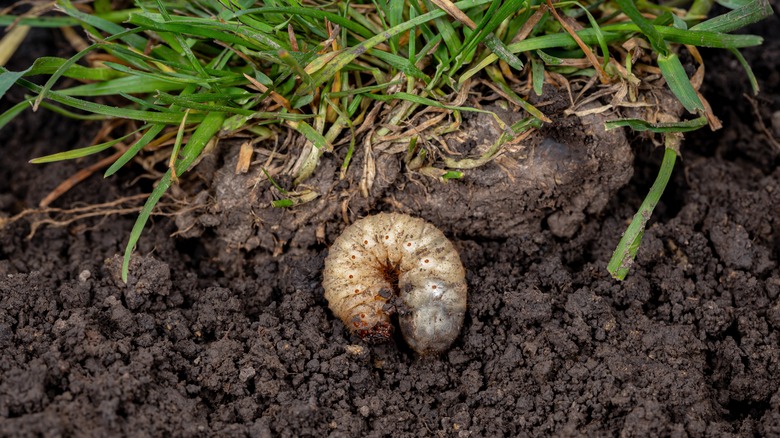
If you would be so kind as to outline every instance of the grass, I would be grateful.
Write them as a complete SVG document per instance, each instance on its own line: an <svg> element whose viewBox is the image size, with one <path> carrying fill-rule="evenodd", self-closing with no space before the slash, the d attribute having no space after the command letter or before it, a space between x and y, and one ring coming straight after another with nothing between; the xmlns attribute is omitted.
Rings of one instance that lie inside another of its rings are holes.
<svg viewBox="0 0 780 438"><path fill-rule="evenodd" d="M303 147L289 150L287 163L271 163L265 173L280 195L273 206L292 208L318 196L309 189L296 190L313 174L322 155L341 147L348 149L340 170L343 179L352 157L367 137L369 143L396 142L407 145L406 162L409 169L440 180L460 178L467 169L485 164L499 153L504 143L551 120L526 99L551 78L589 77L603 85L620 84L629 89L624 100L633 101L658 72L688 113L681 121L612 120L608 128L628 127L679 141L679 133L707 126L717 128L717 121L687 74L678 54L683 44L703 68L696 47L726 48L736 54L754 84L752 73L737 50L761 44L761 37L728 33L772 14L767 0L723 1L731 12L706 20L712 1L696 0L687 10L677 2L659 4L621 0L542 1L538 0L393 0L351 1L285 0L258 1L236 0L139 0L131 2L57 0L57 15L44 15L46 8L12 9L0 17L0 25L23 30L23 26L60 27L79 53L68 59L44 57L22 72L0 71L0 96L13 85L27 89L29 97L0 116L0 129L22 111L43 107L78 119L124 121L105 142L32 160L39 163L82 157L112 148L122 152L104 174L108 178L150 147L170 146L165 171L141 210L126 247L122 276L126 281L130 257L152 211L168 188L193 166L207 145L225 138L303 138ZM508 102L525 111L527 118L509 127L493 114L506 130L489 151L480 156L457 159L425 146L434 137L458 129L463 111L483 111L471 91L484 91L483 79L491 82ZM664 160L659 180L618 247L609 268L615 278L625 278L648 218L663 189L675 160ZM18 30L0 43L0 60L9 57L22 39ZM282 189L273 178L287 176L294 181L292 190ZM25 76L49 75L43 87L25 80ZM54 90L63 78L71 78L79 84ZM421 129L407 129L411 122Z"/></svg>

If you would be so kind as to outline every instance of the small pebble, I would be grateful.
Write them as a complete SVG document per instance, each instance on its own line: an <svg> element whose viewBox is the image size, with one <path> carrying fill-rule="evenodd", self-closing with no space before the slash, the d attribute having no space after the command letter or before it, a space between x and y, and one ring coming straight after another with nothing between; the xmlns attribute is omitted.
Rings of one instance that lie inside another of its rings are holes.
<svg viewBox="0 0 780 438"><path fill-rule="evenodd" d="M79 274L78 278L80 282L86 282L87 280L91 278L91 272L88 270L84 270Z"/></svg>
<svg viewBox="0 0 780 438"><path fill-rule="evenodd" d="M252 367L245 367L247 368L242 368L239 373L239 377L242 382L246 382L247 381L256 375L256 370Z"/></svg>

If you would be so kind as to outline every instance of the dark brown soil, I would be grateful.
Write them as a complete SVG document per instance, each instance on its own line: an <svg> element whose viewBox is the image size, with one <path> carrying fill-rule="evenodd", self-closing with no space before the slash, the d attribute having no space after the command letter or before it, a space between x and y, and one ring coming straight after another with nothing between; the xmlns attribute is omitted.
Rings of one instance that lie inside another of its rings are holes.
<svg viewBox="0 0 780 438"><path fill-rule="evenodd" d="M604 270L615 244L653 180L663 152L637 144L634 178L601 210L581 205L575 222L547 217L529 234L479 235L474 225L448 226L442 209L424 209L429 220L443 221L462 256L471 293L464 331L451 350L440 357L419 357L399 343L370 347L349 334L327 309L319 282L327 245L316 241L314 232L273 257L274 242L245 246L225 258L224 235L205 227L199 237L168 237L177 230L176 221L158 217L146 229L133 262L128 286L119 281L120 255L135 217L131 215L43 228L29 240L30 223L20 220L0 231L0 436L237 436L687 436L780 436L780 153L760 128L745 94L750 88L734 57L725 52L707 52L708 78L703 91L724 123L722 131L689 135L682 159L646 233L636 265L625 283L614 282ZM91 161L36 167L26 163L31 158L89 141L91 129L46 113L26 116L0 132L0 215L9 216L34 206L64 178ZM744 51L763 88L757 104L770 133L780 138L780 20L777 15L750 30L767 38L764 47ZM127 186L139 170L133 168L104 182L96 175L58 201L59 206L102 202L149 190L148 182ZM332 217L324 239L331 243L344 223ZM51 35L38 31L30 45L51 45ZM392 209L394 203L378 198L374 209ZM241 259L239 266L227 270L226 261Z"/></svg>

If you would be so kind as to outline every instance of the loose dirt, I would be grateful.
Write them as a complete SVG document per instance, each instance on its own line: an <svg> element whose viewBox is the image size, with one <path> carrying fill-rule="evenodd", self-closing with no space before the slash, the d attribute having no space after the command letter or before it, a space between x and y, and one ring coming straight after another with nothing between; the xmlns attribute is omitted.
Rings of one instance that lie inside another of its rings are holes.
<svg viewBox="0 0 780 438"><path fill-rule="evenodd" d="M703 91L724 123L722 131L688 135L682 159L644 237L638 260L626 282L613 281L604 268L620 235L653 181L663 151L642 144L635 147L634 177L601 210L597 200L579 204L570 217L543 218L527 232L477 236L474 224L446 227L465 263L470 294L464 331L451 350L439 357L419 357L399 343L371 347L359 341L330 313L322 296L321 272L328 245L345 225L338 214L325 221L324 243L316 241L316 226L272 256L278 242L258 240L253 247L225 247L226 230L204 225L197 235L169 237L187 222L157 216L142 236L127 286L119 280L120 255L135 217L131 215L77 221L65 227L43 227L29 240L30 221L17 221L0 231L0 436L237 436L566 436L597 435L648 436L780 436L780 151L766 136L777 135L780 106L780 20L777 15L750 30L766 36L765 46L744 51L763 89L756 106L768 129L763 131L746 97L750 87L732 54L707 51L707 79ZM65 177L93 161L32 166L26 160L88 141L94 131L50 114L29 114L0 132L0 218L34 206ZM147 179L128 186L140 170L132 168L104 182L97 174L56 202L59 207L99 203L150 190ZM429 220L445 217L441 205L420 209ZM549 144L546 152L571 157L561 141ZM31 45L51 45L51 34L37 32ZM386 197L363 209L393 209ZM491 217L498 228L511 218ZM201 225L223 220L200 216ZM423 195L411 190L404 199Z"/></svg>

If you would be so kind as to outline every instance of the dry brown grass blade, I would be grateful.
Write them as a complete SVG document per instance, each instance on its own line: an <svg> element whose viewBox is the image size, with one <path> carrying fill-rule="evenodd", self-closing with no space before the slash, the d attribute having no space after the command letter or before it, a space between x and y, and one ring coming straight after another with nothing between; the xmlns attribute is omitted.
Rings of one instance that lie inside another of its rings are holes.
<svg viewBox="0 0 780 438"><path fill-rule="evenodd" d="M722 123L718 117L715 114L706 98L697 90L696 93L702 103L704 107L704 114L708 122L708 125L713 132L722 128Z"/></svg>
<svg viewBox="0 0 780 438"><path fill-rule="evenodd" d="M705 72L705 68L702 56L696 47L690 45L686 45L686 47L694 59L699 65L695 73L690 79L692 85L694 89L699 90L703 82Z"/></svg>
<svg viewBox="0 0 780 438"><path fill-rule="evenodd" d="M498 95L502 97L515 106L519 108L523 107L522 106L522 102L518 102L516 98L508 94L497 85L489 80L480 80L480 83L489 88ZM540 115L543 116L539 119L547 123L552 123L552 120L551 120L543 114Z"/></svg>
<svg viewBox="0 0 780 438"><path fill-rule="evenodd" d="M548 6L543 4L539 6L539 7L535 13L531 15L511 41L512 44L522 41L526 38L548 10Z"/></svg>
<svg viewBox="0 0 780 438"><path fill-rule="evenodd" d="M598 59L592 51L582 40L568 22L561 17L557 12L551 0L546 0L547 4L555 18L577 43L580 48L585 54L588 59L598 73L601 83L606 84L610 82L608 77L600 64Z"/></svg>
<svg viewBox="0 0 780 438"><path fill-rule="evenodd" d="M86 49L90 46L90 43L79 34L71 27L62 27L60 30L63 36L68 42L74 50L78 52L82 51Z"/></svg>
<svg viewBox="0 0 780 438"><path fill-rule="evenodd" d="M6 32L6 34L0 41L0 66L4 66L22 44L30 29L30 26L17 26Z"/></svg>
<svg viewBox="0 0 780 438"><path fill-rule="evenodd" d="M25 12L19 13L12 23L5 27L5 32L9 33L18 26L20 21L25 18L35 18L45 14L53 9L55 5L55 1L39 1L29 0L27 1L16 1L6 7L0 9L0 16L12 15L14 10L19 6L28 5L32 7Z"/></svg>
<svg viewBox="0 0 780 438"><path fill-rule="evenodd" d="M91 53L86 56L87 63L92 66L98 65L103 62L110 62L125 66L126 67L131 67L131 65L127 62L110 54L104 53Z"/></svg>
<svg viewBox="0 0 780 438"><path fill-rule="evenodd" d="M296 52L300 51L299 50L299 46L294 30L292 23L288 23L288 25L287 29L290 42L292 50Z"/></svg>
<svg viewBox="0 0 780 438"><path fill-rule="evenodd" d="M182 140L184 132L186 125L186 121L188 117L190 111L188 108L185 112L177 132L177 135L173 150L168 163L168 167L171 173L171 180L175 185L178 181L178 177L176 171L175 165L179 155L179 150Z"/></svg>
<svg viewBox="0 0 780 438"><path fill-rule="evenodd" d="M509 65L503 60L499 60L499 68L502 74L506 80L514 84L519 84L523 81L515 77Z"/></svg>
<svg viewBox="0 0 780 438"><path fill-rule="evenodd" d="M214 41L214 43L220 46L229 50L235 55L237 56L246 62L246 63L251 65L254 62L247 55L228 44L220 41Z"/></svg>
<svg viewBox="0 0 780 438"><path fill-rule="evenodd" d="M510 140L505 144L508 145L516 145L533 135L539 130L532 128L520 134L516 137Z"/></svg>
<svg viewBox="0 0 780 438"><path fill-rule="evenodd" d="M455 19L468 27L473 30L476 29L476 23L472 20L462 11L454 5L451 1L447 0L430 0L448 14Z"/></svg>
<svg viewBox="0 0 780 438"><path fill-rule="evenodd" d="M274 91L270 91L269 96L273 101L282 106L289 112L298 112L293 110L288 100L276 92ZM245 73L243 75L256 89L262 93L269 91L267 87L255 79Z"/></svg>
<svg viewBox="0 0 780 438"><path fill-rule="evenodd" d="M331 22L326 20L326 27L328 32L329 38L321 44L324 51L330 44L331 50L335 52L339 50L339 45L337 39L340 34L341 29L339 25L332 25Z"/></svg>
<svg viewBox="0 0 780 438"><path fill-rule="evenodd" d="M370 189L373 185L374 180L376 176L376 167L373 154L372 139L373 135L373 131L364 137L363 145L364 147L364 162L361 180L359 184L360 192L364 198L368 198Z"/></svg>
<svg viewBox="0 0 780 438"><path fill-rule="evenodd" d="M417 135L421 135L426 129L437 126L440 124L443 119L449 115L449 111L444 111L440 115L434 116L418 125L414 126L407 130L397 134L384 136L376 140L378 144L380 142L394 141L411 137Z"/></svg>
<svg viewBox="0 0 780 438"><path fill-rule="evenodd" d="M252 159L253 153L253 149L252 144L249 140L241 144L237 163L235 171L235 174L245 173L249 170Z"/></svg>
<svg viewBox="0 0 780 438"><path fill-rule="evenodd" d="M380 112L385 106L383 102L379 102L379 103L373 106L371 110L368 114L363 122L356 130L354 134L356 136L371 129L373 129L377 119Z"/></svg>
<svg viewBox="0 0 780 438"><path fill-rule="evenodd" d="M696 46L686 45L686 47L694 59L699 65L695 73L690 79L691 83L704 107L704 114L708 122L710 129L714 131L722 128L722 123L714 113L709 103L703 95L698 91L700 88L703 82L705 71L704 61Z"/></svg>

